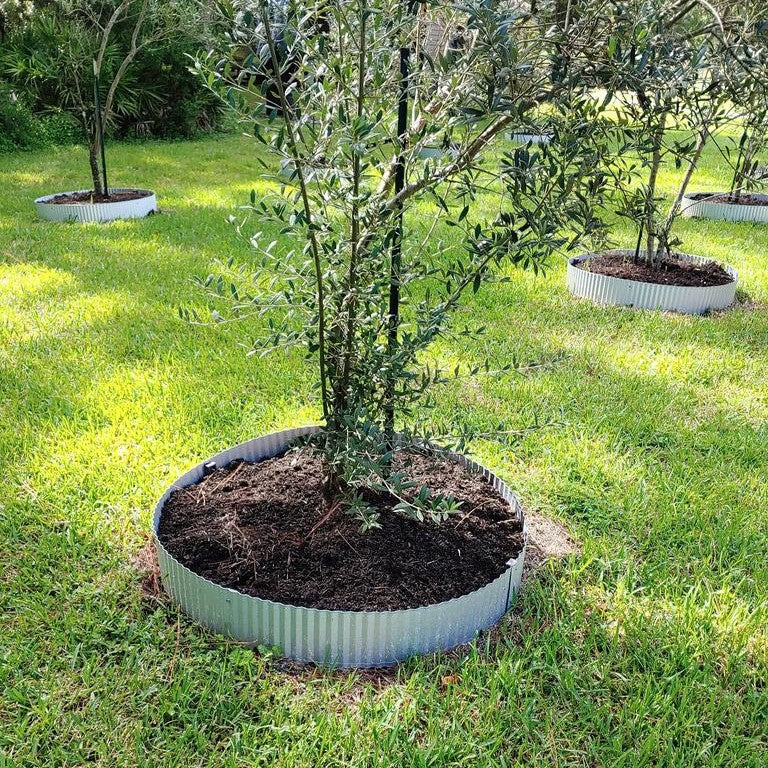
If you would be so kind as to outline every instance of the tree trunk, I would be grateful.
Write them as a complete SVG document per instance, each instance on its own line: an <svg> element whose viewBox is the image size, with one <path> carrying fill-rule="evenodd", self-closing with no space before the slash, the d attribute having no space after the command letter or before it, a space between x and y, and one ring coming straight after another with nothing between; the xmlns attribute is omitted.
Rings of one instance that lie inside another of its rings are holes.
<svg viewBox="0 0 768 768"><path fill-rule="evenodd" d="M675 198L661 229L656 256L658 261L664 256L663 250L667 250L672 226L680 211L683 199L696 169L709 136L709 126L705 125L700 130L692 157L691 157Z"/></svg>
<svg viewBox="0 0 768 768"><path fill-rule="evenodd" d="M749 133L749 122L747 122L740 139L738 149L738 153L734 167L734 172L729 190L728 199L729 202L739 202L743 180L744 155Z"/></svg>
<svg viewBox="0 0 768 768"><path fill-rule="evenodd" d="M654 219L654 203L657 180L661 163L662 143L668 114L664 111L653 134L653 150L648 185L648 198L646 202L646 218L645 222L647 242L647 248L645 257L653 266L656 262L655 253L655 243L657 235Z"/></svg>
<svg viewBox="0 0 768 768"><path fill-rule="evenodd" d="M99 195L104 194L99 164L99 147L98 140L94 136L89 143L89 161L92 177L93 191L95 195Z"/></svg>

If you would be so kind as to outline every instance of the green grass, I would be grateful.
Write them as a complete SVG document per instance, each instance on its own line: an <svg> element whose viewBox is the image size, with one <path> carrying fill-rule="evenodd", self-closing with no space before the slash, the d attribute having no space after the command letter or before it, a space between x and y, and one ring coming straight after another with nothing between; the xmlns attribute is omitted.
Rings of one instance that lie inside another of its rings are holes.
<svg viewBox="0 0 768 768"><path fill-rule="evenodd" d="M740 305L712 317L689 317L598 307L569 298L562 262L542 278L525 273L479 294L467 311L491 329L482 345L438 347L434 355L450 359L563 356L559 363L525 378L485 379L446 392L442 414L483 426L504 420L525 427L533 416L563 423L531 434L513 451L477 444L476 454L515 487L530 510L562 520L582 546L581 554L547 566L529 585L499 633L462 653L412 660L388 676L314 671L286 674L278 660L233 646L192 625L170 605L143 600L132 557L147 543L152 504L167 484L193 462L237 441L318 418L310 371L297 355L247 360L239 344L248 332L236 326L194 327L178 319L176 305L205 303L187 278L210 271L212 259L249 253L225 219L259 180L252 145L240 137L190 143L129 145L111 148L114 183L154 187L165 213L143 221L85 226L39 222L30 203L37 195L85 186L85 154L75 149L0 157L0 766L10 766L437 766L764 766L768 760L768 567L768 226L687 221L678 228L688 251L727 261L741 273ZM693 186L722 188L725 171L710 151Z"/></svg>

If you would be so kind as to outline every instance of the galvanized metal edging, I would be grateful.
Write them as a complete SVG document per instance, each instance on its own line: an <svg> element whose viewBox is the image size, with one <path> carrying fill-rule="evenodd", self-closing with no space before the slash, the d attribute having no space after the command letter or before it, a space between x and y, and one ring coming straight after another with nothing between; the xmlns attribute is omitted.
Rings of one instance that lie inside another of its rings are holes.
<svg viewBox="0 0 768 768"><path fill-rule="evenodd" d="M58 204L50 202L55 198L64 195L90 193L92 190L79 190L57 193L40 197L35 200L35 206L39 217L45 220L56 221L102 222L121 219L142 218L157 210L157 201L155 193L150 190L126 188L110 188L110 193L136 192L147 193L142 198L114 202Z"/></svg>
<svg viewBox="0 0 768 768"><path fill-rule="evenodd" d="M591 272L577 266L600 254L588 254L569 259L567 267L566 280L567 287L574 296L589 299L598 304L623 306L645 309L673 311L689 314L702 314L709 311L727 308L735 301L738 272L727 265L725 270L734 280L724 285L703 287L666 285L636 281ZM680 255L680 258L699 263L710 263L710 259L692 255ZM631 251L618 251L623 256Z"/></svg>
<svg viewBox="0 0 768 768"><path fill-rule="evenodd" d="M715 192L702 198L694 197L692 193L684 196L681 205L681 213L684 218L696 218L734 222L747 222L768 223L768 205L753 205L732 203L714 202L710 198L724 197L728 194ZM768 195L750 193L754 197L758 197L768 203Z"/></svg>
<svg viewBox="0 0 768 768"><path fill-rule="evenodd" d="M507 563L507 569L490 583L466 595L423 607L389 611L339 611L293 606L247 595L216 584L194 573L176 560L160 542L157 533L163 506L174 491L194 483L203 478L205 466L213 462L222 467L238 459L257 461L279 455L296 439L320 431L316 425L277 432L227 449L187 471L166 491L154 507L153 532L163 586L168 593L192 619L218 633L250 645L279 646L286 656L295 660L340 667L374 667L391 665L414 655L449 649L469 641L481 630L491 628L507 612L521 584L527 537L523 510L517 498L497 476L481 465L458 454L451 455L469 469L484 475L510 504L516 516L523 521L525 542L523 550Z"/></svg>
<svg viewBox="0 0 768 768"><path fill-rule="evenodd" d="M511 135L511 141L515 143L524 144L530 143L535 145L542 144L549 144L555 135L547 132L541 133L533 133L513 132Z"/></svg>

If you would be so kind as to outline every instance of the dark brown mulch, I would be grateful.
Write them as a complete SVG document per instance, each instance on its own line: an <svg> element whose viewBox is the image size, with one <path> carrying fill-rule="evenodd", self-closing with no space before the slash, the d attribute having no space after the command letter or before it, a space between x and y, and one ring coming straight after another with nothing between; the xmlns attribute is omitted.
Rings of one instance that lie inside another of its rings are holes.
<svg viewBox="0 0 768 768"><path fill-rule="evenodd" d="M142 199L151 195L152 193L146 190L131 190L122 192L114 192L110 194L95 194L91 192L80 192L69 194L63 194L57 195L47 202L54 204L82 204L105 203L111 203Z"/></svg>
<svg viewBox="0 0 768 768"><path fill-rule="evenodd" d="M392 510L393 500L388 497L373 500L380 512L382 528L360 533L358 521L329 504L323 490L328 467L321 456L305 448L259 463L237 462L211 473L199 483L174 493L164 507L157 534L168 551L186 567L214 582L254 596L296 605L339 610L392 610L422 606L460 596L480 588L505 571L507 561L518 554L523 545L522 529L506 502L486 479L447 459L403 452L396 456L395 469L403 469L410 478L429 487L433 494L452 495L462 503L459 513L439 524L427 520L421 524Z"/></svg>
<svg viewBox="0 0 768 768"><path fill-rule="evenodd" d="M732 282L733 278L719 264L712 262L702 264L683 260L674 256L664 258L658 268L644 261L634 262L631 255L613 252L598 255L576 265L592 272L604 275L641 282L669 285L702 287L722 285Z"/></svg>
<svg viewBox="0 0 768 768"><path fill-rule="evenodd" d="M697 201L705 200L708 202L723 204L758 206L768 206L768 195L763 195L746 193L742 193L738 200L730 198L728 194L724 193L697 193L688 196Z"/></svg>

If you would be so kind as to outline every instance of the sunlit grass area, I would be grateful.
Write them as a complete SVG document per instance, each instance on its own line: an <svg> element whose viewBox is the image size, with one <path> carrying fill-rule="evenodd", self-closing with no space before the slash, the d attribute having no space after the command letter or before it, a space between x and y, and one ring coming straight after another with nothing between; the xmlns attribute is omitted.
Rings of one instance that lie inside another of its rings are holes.
<svg viewBox="0 0 768 768"><path fill-rule="evenodd" d="M234 646L189 623L170 603L143 598L134 557L148 542L152 506L165 487L190 465L235 442L318 419L312 372L299 353L247 359L243 344L258 328L188 325L177 316L179 303L204 309L206 299L189 279L210 272L215 258L251 259L248 244L226 220L263 183L252 142L233 137L192 143L124 145L110 148L114 184L156 189L162 213L145 220L93 226L37 221L31 201L38 195L87 186L86 155L81 148L0 158L0 766L216 766L765 766L768 761L768 560L768 226L685 221L677 229L687 251L730 263L742 277L737 307L700 318L596 306L571 299L564 286L565 262L555 262L544 277L511 270L511 281L480 291L465 311L490 329L482 343L441 343L433 352L438 360L554 361L524 377L482 378L445 391L438 415L457 425L528 427L535 419L552 425L530 433L512 449L489 442L472 446L476 454L518 491L528 511L560 520L580 544L580 553L547 565L531 580L500 630L463 652L415 660L383 675L286 669L280 659ZM695 189L723 189L728 171L715 151L708 152L696 177ZM670 172L662 180L670 196L677 178ZM617 242L630 243L631 232L618 228Z"/></svg>

